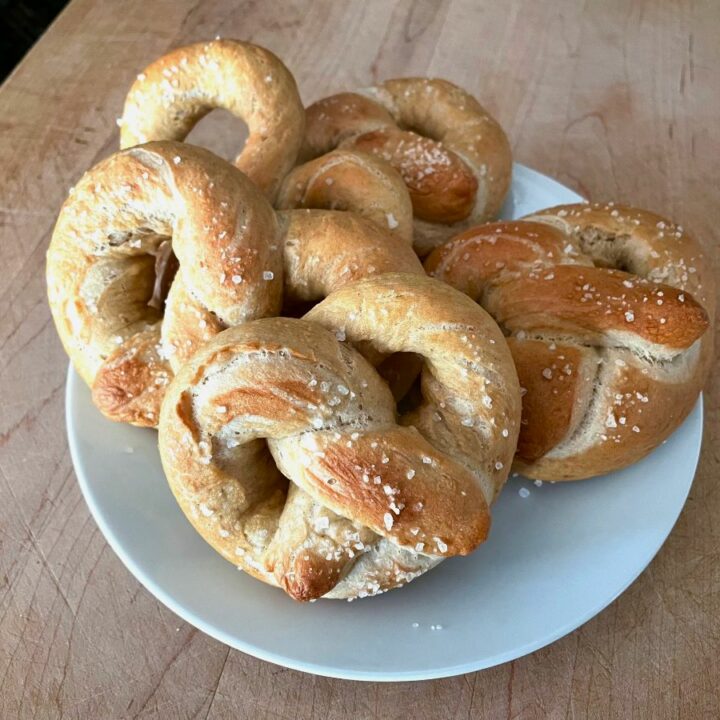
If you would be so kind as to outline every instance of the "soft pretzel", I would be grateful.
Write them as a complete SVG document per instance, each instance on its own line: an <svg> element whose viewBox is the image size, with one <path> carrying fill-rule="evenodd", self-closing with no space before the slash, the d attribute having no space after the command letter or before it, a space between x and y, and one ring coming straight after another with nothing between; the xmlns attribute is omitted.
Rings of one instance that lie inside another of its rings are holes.
<svg viewBox="0 0 720 720"><path fill-rule="evenodd" d="M512 163L510 146L502 128L472 96L448 81L423 78L401 78L354 93L342 93L320 100L307 108L305 141L301 153L301 160L316 157L336 147L352 148L373 154L389 162L400 172L409 189L415 216L415 249L421 256L465 227L496 217L510 186Z"/></svg>
<svg viewBox="0 0 720 720"><path fill-rule="evenodd" d="M487 537L490 505L506 478L517 438L520 409L519 388L509 351L497 326L480 307L450 287L421 275L387 274L343 286L310 311L305 319L272 318L249 322L219 334L184 365L171 384L160 415L159 444L164 470L179 504L195 528L224 557L261 580L280 587L297 600L369 596L402 585L449 556L468 554ZM370 343L383 353L409 351L423 355L423 400L418 408L396 421L393 397L372 366L339 336L354 344Z"/></svg>
<svg viewBox="0 0 720 720"><path fill-rule="evenodd" d="M257 188L240 171L208 151L182 143L164 141L139 146L116 153L90 170L76 185L62 209L48 250L47 277L50 306L62 341L76 369L93 390L94 402L107 417L139 425L156 426L160 403L169 379L185 359L220 330L254 318L280 314L285 280L285 304L316 301L346 282L390 270L422 273L422 267L406 241L351 213L316 210L294 210L277 214ZM169 239L179 267L174 277L157 282L169 250ZM170 287L163 309L162 284Z"/></svg>
<svg viewBox="0 0 720 720"><path fill-rule="evenodd" d="M577 204L553 207L520 221L490 224L468 230L432 253L424 265L429 273L468 294L488 310L506 332L523 389L523 420L515 466L527 476L547 480L574 480L613 471L638 460L663 441L687 416L701 391L712 356L711 322L714 312L714 293L711 273L699 245L677 225L653 213L621 205Z"/></svg>
<svg viewBox="0 0 720 720"><path fill-rule="evenodd" d="M157 140L183 140L198 121L214 108L224 108L245 122L249 130L249 137L234 163L273 200L281 180L294 165L302 141L304 125L304 111L294 79L280 59L266 49L249 43L226 39L217 39L175 49L152 63L138 75L127 96L120 124L122 148Z"/></svg>

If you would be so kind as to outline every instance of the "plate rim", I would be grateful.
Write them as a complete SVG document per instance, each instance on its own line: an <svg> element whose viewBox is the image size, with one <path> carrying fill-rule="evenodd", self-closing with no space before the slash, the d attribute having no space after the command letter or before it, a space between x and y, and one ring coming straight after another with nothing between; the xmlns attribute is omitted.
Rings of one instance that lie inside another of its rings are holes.
<svg viewBox="0 0 720 720"><path fill-rule="evenodd" d="M676 514L658 545L639 563L639 567L619 590L609 598L604 598L590 610L543 637L487 659L437 668L393 672L350 669L297 660L243 640L210 623L186 608L159 584L145 574L117 537L107 521L91 489L83 457L78 446L79 431L73 416L77 384L83 382L70 363L67 370L65 393L65 417L68 446L78 484L86 504L105 540L133 577L154 597L184 621L227 646L275 665L320 676L344 680L370 682L408 682L447 678L487 669L526 656L551 644L585 624L614 602L647 568L664 545L675 526L684 508L697 471L703 440L704 411L703 394L700 395L695 406L684 422L697 412L700 431L692 437L692 474ZM517 171L535 177L559 192L575 192L555 179L519 163L513 163L513 175Z"/></svg>

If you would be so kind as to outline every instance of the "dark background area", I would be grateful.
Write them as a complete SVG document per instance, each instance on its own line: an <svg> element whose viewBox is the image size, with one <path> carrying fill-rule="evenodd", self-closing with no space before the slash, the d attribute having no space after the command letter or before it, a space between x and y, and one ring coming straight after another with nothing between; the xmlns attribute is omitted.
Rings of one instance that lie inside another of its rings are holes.
<svg viewBox="0 0 720 720"><path fill-rule="evenodd" d="M69 0L0 0L0 82L4 80L63 8Z"/></svg>

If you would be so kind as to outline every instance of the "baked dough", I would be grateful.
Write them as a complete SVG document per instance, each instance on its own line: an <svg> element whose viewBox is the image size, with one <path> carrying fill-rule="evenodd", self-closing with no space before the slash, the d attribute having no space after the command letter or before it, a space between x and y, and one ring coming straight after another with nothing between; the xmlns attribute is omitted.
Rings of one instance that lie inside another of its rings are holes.
<svg viewBox="0 0 720 720"><path fill-rule="evenodd" d="M490 521L489 506L506 480L516 443L520 417L520 389L509 351L497 325L481 307L447 285L420 275L391 273L345 285L314 307L304 319L273 318L254 321L221 332L182 367L168 389L159 427L159 444L165 474L183 511L200 534L224 557L261 580L280 587L297 600L369 596L402 585L449 556L468 554L487 537ZM424 358L420 406L397 419L390 389L356 349L368 343L381 352L416 352Z"/></svg>
<svg viewBox="0 0 720 720"><path fill-rule="evenodd" d="M523 422L515 465L524 475L544 480L574 480L611 472L637 461L666 439L694 407L712 360L713 279L698 242L671 221L644 210L613 204L575 204L550 208L520 221L489 224L467 231L436 250L424 263L428 272L468 294L489 311L506 333L524 390Z"/></svg>

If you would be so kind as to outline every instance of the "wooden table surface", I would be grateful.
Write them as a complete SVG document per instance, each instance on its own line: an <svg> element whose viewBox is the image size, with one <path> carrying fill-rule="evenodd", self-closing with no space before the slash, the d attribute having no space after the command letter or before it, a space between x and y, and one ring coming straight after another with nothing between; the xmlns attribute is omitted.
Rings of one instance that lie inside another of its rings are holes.
<svg viewBox="0 0 720 720"><path fill-rule="evenodd" d="M579 630L531 656L476 674L419 684L364 684L318 678L270 665L226 647L178 619L137 583L106 544L80 494L66 444L63 397L67 362L55 332L45 299L44 256L59 205L81 173L118 146L117 118L129 82L144 65L174 45L221 35L251 40L277 52L295 74L305 101L395 75L428 74L447 77L472 91L496 114L511 138L516 159L553 176L592 199L620 199L667 214L716 247L719 224L720 8L713 0L625 2L538 0L523 2L343 0L303 1L74 0L3 86L0 95L0 166L3 174L0 207L0 398L0 718L328 718L335 720L374 718L719 718L720 712L720 491L718 487L720 385L714 378L706 392L705 448L689 500L671 536L652 564L621 598ZM221 120L198 136L231 153L231 133Z"/></svg>

